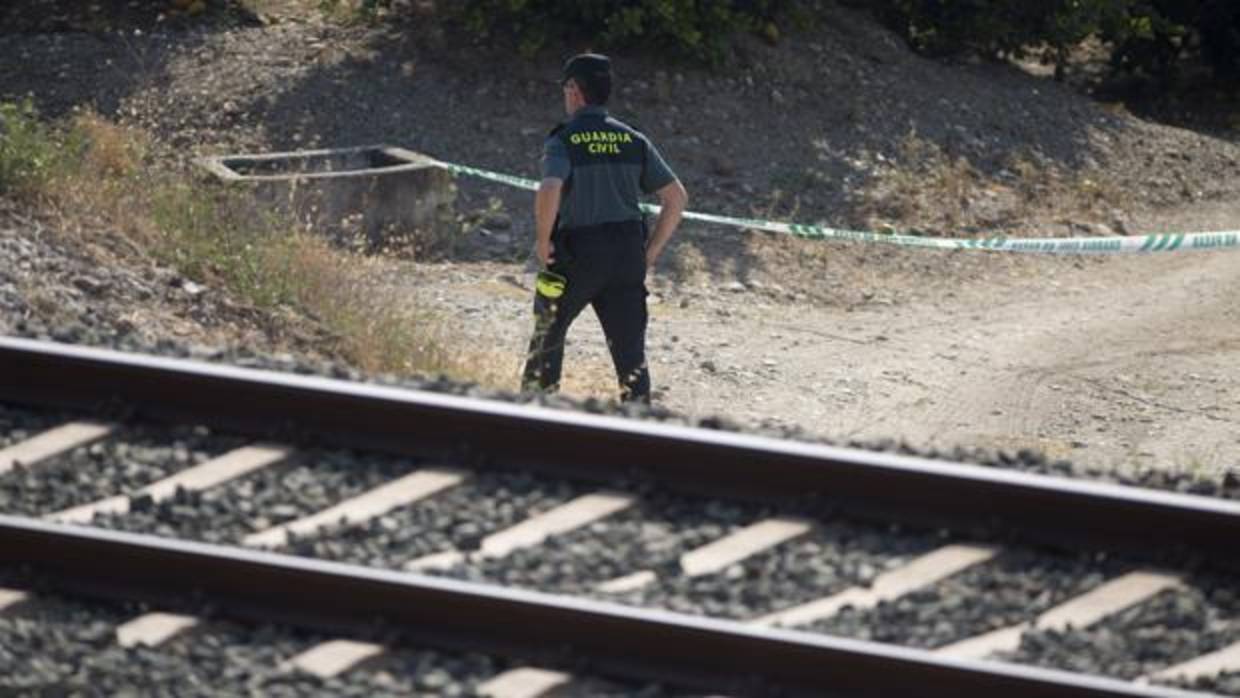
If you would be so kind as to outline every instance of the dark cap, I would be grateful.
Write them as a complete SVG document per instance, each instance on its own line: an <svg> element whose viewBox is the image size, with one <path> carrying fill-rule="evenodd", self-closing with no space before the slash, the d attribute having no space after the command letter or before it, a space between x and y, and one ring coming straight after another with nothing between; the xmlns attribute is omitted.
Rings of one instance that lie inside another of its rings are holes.
<svg viewBox="0 0 1240 698"><path fill-rule="evenodd" d="M587 53L577 55L569 59L565 64L562 71L561 84L569 79L575 79L586 85L596 85L604 81L610 82L611 76L611 63L608 57L600 54Z"/></svg>

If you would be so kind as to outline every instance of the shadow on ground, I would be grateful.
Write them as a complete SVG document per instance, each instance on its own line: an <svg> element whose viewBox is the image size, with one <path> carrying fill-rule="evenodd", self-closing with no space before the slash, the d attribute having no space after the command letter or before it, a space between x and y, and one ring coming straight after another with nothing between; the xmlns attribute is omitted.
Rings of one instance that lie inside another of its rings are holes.
<svg viewBox="0 0 1240 698"><path fill-rule="evenodd" d="M863 225L856 202L875 176L877 166L900 158L899 143L911 135L988 176L1004 170L1017 150L1066 170L1100 166L1109 157L1097 134L1124 130L1125 120L1096 107L1064 86L1032 78L1010 66L993 64L947 66L920 58L863 15L842 9L821 28L775 48L755 42L742 47L735 67L723 72L669 64L658 54L636 51L614 52L618 81L612 112L640 127L658 143L691 192L695 209L742 216L763 215L844 226ZM337 146L377 142L398 143L446 160L535 177L541 144L548 129L560 118L560 92L553 81L563 56L547 53L528 61L498 50L466 45L416 26L393 25L360 34L340 59L315 65L297 81L260 105L275 148L299 147L290 134L313 134L312 145ZM744 281L766 263L738 231L686 224L697 232L682 236L676 244L694 251L692 264L672 266L669 273L682 280L697 272ZM530 234L529 194L492 184L462 181L462 203L466 208L496 200L511 218L513 245Z"/></svg>
<svg viewBox="0 0 1240 698"><path fill-rule="evenodd" d="M208 10L192 15L171 11L171 3L127 0L10 0L0 7L0 76L0 100L18 100L29 97L46 117L57 118L76 108L92 108L106 115L119 115L124 99L136 90L159 83L166 77L165 69L172 56L197 49L215 33L259 24L258 19L248 10L234 2L210 3Z"/></svg>
<svg viewBox="0 0 1240 698"><path fill-rule="evenodd" d="M1203 157L1181 180L1165 186L1166 164L1139 152L1151 127L1127 115L1103 108L1071 87L1031 76L1010 65L995 63L949 65L921 58L864 14L839 7L821 26L778 44L742 42L730 67L719 71L674 64L652 51L613 51L619 81L611 110L650 135L685 182L696 210L861 228L870 225L875 186L896 171L917 174L922 151L901 148L911 139L978 174L983 187L1007 177L1015 156L1067 172L1110 171L1120 189L1159 196L1197 190L1217 164ZM31 93L53 116L77 104L92 103L105 114L126 115L128 95L140 89L154 107L151 128L170 143L203 151L276 150L392 143L450 161L526 176L536 176L542 141L561 115L557 68L573 46L526 59L501 48L480 46L422 23L343 27L311 23L253 27L245 17L152 38L152 33L27 33L0 50L0 72L18 76L0 87L0 99ZM811 258L827 243L793 241L771 254L763 236L688 223L666 272L678 281L779 276L798 248ZM458 261L522 259L532 236L530 194L497 184L460 180L460 206L468 221L465 238L448 256ZM1162 158L1184 150L1185 143L1167 141L1147 147ZM174 55L183 64L170 74L167 64ZM863 266L868 255L848 253Z"/></svg>

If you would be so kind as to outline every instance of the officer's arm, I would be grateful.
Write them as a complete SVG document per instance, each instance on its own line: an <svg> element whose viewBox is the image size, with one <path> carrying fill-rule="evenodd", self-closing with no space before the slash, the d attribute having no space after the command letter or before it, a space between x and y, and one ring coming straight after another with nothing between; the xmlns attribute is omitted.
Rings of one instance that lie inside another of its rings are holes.
<svg viewBox="0 0 1240 698"><path fill-rule="evenodd" d="M552 177L547 177L541 180L535 199L535 214L537 249L541 261L545 264L550 264L553 260L552 256L551 237L555 220L560 204L563 180Z"/></svg>
<svg viewBox="0 0 1240 698"><path fill-rule="evenodd" d="M652 267L655 263L675 231L680 221L688 201L688 195L684 187L679 180L674 180L656 191L661 204L661 210L656 220L653 233L647 245L646 254L646 261L647 267Z"/></svg>

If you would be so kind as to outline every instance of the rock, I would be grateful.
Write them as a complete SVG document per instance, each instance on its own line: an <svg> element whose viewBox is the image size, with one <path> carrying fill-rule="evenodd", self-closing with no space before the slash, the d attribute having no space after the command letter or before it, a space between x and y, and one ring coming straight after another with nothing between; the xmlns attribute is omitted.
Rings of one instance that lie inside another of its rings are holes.
<svg viewBox="0 0 1240 698"><path fill-rule="evenodd" d="M482 224L485 227L497 230L509 230L512 226L512 220L510 215L503 211L489 211L485 217Z"/></svg>
<svg viewBox="0 0 1240 698"><path fill-rule="evenodd" d="M731 177L735 175L737 171L735 163L732 159L721 153L712 153L709 158L709 166L712 174L723 177Z"/></svg>
<svg viewBox="0 0 1240 698"><path fill-rule="evenodd" d="M72 282L75 287L93 296L99 296L108 288L108 284L104 281L89 275L82 275L74 278Z"/></svg>

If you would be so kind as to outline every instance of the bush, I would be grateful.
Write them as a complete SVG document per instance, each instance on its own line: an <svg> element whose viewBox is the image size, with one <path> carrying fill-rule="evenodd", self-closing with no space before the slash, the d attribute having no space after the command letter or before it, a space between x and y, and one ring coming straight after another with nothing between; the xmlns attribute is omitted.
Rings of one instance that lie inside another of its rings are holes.
<svg viewBox="0 0 1240 698"><path fill-rule="evenodd" d="M1168 2L1164 0L1157 3L1160 13L1190 30L1197 42L1195 49L1220 78L1240 79L1240 5L1233 0L1208 0Z"/></svg>
<svg viewBox="0 0 1240 698"><path fill-rule="evenodd" d="M622 3L603 0L581 0L577 2L550 0L463 0L455 12L468 29L480 36L486 36L499 29L515 28L523 51L531 53L551 43L560 41L594 43L605 46L622 46L643 43L674 50L690 57L717 63L724 56L732 38L739 32L762 32L772 35L778 14L792 4L784 0L628 0Z"/></svg>
<svg viewBox="0 0 1240 698"><path fill-rule="evenodd" d="M1066 60L1068 49L1091 35L1105 31L1116 32L1122 25L1129 0L1051 0L1033 3L1020 0L881 0L877 4L880 17L903 36L915 49L934 55L976 54L994 58L1021 57L1032 48L1046 50L1046 58L1061 67Z"/></svg>
<svg viewBox="0 0 1240 698"><path fill-rule="evenodd" d="M0 193L9 193L38 190L50 175L60 150L53 134L39 119L37 112L28 99L20 103L0 102Z"/></svg>
<svg viewBox="0 0 1240 698"><path fill-rule="evenodd" d="M29 103L0 102L0 194L16 194L36 205L43 215L60 218L54 229L72 232L74 245L98 235L111 242L119 238L129 243L119 246L163 262L192 280L222 288L273 318L299 315L310 318L333 339L326 350L342 355L363 371L414 374L450 370L469 379L478 371L444 349L436 320L374 284L383 261L353 255L275 215L256 215L252 201L237 192L170 171L156 171L142 165L148 145L145 133L110 122L92 112L80 112L66 120L46 124Z"/></svg>
<svg viewBox="0 0 1240 698"><path fill-rule="evenodd" d="M1201 59L1221 78L1240 78L1240 3L1230 0L1049 0L1040 3L1023 0L880 0L869 4L884 22L902 35L916 49L934 56L972 54L992 57L1021 56L1031 50L1043 50L1047 59L1055 63L1060 77L1071 47L1088 37L1097 36L1113 46L1111 60L1116 70L1166 77L1185 59Z"/></svg>
<svg viewBox="0 0 1240 698"><path fill-rule="evenodd" d="M551 45L585 45L610 49L637 45L669 50L683 57L717 64L725 58L732 41L739 33L754 32L772 41L779 39L779 21L807 19L814 12L806 8L816 4L781 0L458 0L439 4L435 12L440 20L481 41L513 41L518 51L527 56ZM393 0L363 0L358 10L372 16L378 12L395 12Z"/></svg>

